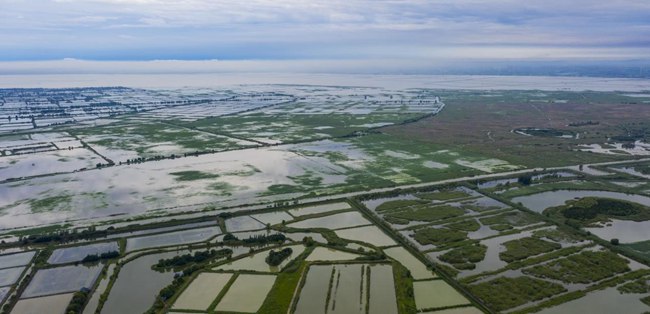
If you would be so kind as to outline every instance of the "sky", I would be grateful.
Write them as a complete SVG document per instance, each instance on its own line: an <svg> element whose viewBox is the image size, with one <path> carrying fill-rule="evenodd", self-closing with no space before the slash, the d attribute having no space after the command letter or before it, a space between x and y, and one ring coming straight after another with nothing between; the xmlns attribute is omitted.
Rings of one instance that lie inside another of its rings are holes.
<svg viewBox="0 0 650 314"><path fill-rule="evenodd" d="M342 62L375 60L377 64L394 61L410 64L420 62L429 64L459 60L625 60L650 59L650 0L555 0L533 1L511 0L316 0L179 0L0 0L0 62L33 61L73 59L102 61L193 60L214 60L227 61L260 60L284 62L288 60L310 61L337 60Z"/></svg>

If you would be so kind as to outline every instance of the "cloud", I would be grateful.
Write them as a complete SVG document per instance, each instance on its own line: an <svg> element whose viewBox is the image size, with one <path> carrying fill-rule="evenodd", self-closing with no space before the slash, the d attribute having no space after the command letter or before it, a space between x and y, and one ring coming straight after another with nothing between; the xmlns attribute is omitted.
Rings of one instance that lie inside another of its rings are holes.
<svg viewBox="0 0 650 314"><path fill-rule="evenodd" d="M0 0L0 60L55 59L71 56L88 59L309 59L364 58L408 58L414 55L444 55L456 50L463 56L497 55L526 57L535 56L565 56L591 58L648 58L643 49L650 46L650 1L626 0L599 1L595 0L558 0L536 1L504 0L403 0L252 0L246 1L226 0Z"/></svg>

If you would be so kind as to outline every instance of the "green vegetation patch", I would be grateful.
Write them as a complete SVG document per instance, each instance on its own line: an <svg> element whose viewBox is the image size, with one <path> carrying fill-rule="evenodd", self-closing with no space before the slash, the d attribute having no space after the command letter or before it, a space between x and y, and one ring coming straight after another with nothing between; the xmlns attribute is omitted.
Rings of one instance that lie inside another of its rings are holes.
<svg viewBox="0 0 650 314"><path fill-rule="evenodd" d="M508 263L519 260L525 259L529 257L544 253L547 253L561 248L560 244L547 241L532 237L527 237L506 242L503 244L507 250L499 254L500 259Z"/></svg>
<svg viewBox="0 0 650 314"><path fill-rule="evenodd" d="M397 209L401 209L407 207L423 204L424 202L420 200L392 200L394 201L390 201L380 204L376 209L377 213L390 212Z"/></svg>
<svg viewBox="0 0 650 314"><path fill-rule="evenodd" d="M432 244L439 246L445 244L462 241L467 239L467 232L460 231L446 228L425 228L423 229L418 229L414 235L414 239L423 245Z"/></svg>
<svg viewBox="0 0 650 314"><path fill-rule="evenodd" d="M650 175L650 164L645 164L641 165L635 165L634 168L637 171L641 173L646 175Z"/></svg>
<svg viewBox="0 0 650 314"><path fill-rule="evenodd" d="M170 174L175 176L177 181L190 181L208 179L217 178L220 176L218 175L199 171L191 170L187 170L189 171L184 171L174 172L170 173Z"/></svg>
<svg viewBox="0 0 650 314"><path fill-rule="evenodd" d="M405 219L411 221L432 221L461 216L466 213L464 210L459 208L448 205L430 206L425 205L423 206L412 207L401 211L391 212L383 217L391 217L399 219Z"/></svg>
<svg viewBox="0 0 650 314"><path fill-rule="evenodd" d="M634 281L625 284L618 287L617 290L622 293L625 294L641 294L650 292L650 286L648 283L648 279L644 278L641 278Z"/></svg>
<svg viewBox="0 0 650 314"><path fill-rule="evenodd" d="M622 245L633 250L637 253L647 258L650 258L650 240L646 241L638 242L627 244Z"/></svg>
<svg viewBox="0 0 650 314"><path fill-rule="evenodd" d="M60 195L54 196L29 200L29 204L33 213L42 213L57 210L70 210L70 203L72 199L72 195Z"/></svg>
<svg viewBox="0 0 650 314"><path fill-rule="evenodd" d="M513 131L522 133L526 135L544 137L575 137L575 133L571 131L567 130L556 129L550 128L518 128Z"/></svg>
<svg viewBox="0 0 650 314"><path fill-rule="evenodd" d="M415 313L417 308L415 302L413 284L413 279L411 273L405 267L398 263L393 263L393 272L395 284L396 295L399 313Z"/></svg>
<svg viewBox="0 0 650 314"><path fill-rule="evenodd" d="M487 247L483 245L478 244L476 245L468 245L453 249L439 256L439 259L444 262L449 263L457 269L462 270L470 270L476 267L475 263L477 263L483 260L487 251Z"/></svg>
<svg viewBox="0 0 650 314"><path fill-rule="evenodd" d="M640 301L649 306L650 306L650 296L646 296L648 297L641 298Z"/></svg>
<svg viewBox="0 0 650 314"><path fill-rule="evenodd" d="M301 276L307 267L307 262L295 260L289 263L282 272L278 275L273 287L264 302L258 313L280 314L284 314L288 312L295 291L300 281Z"/></svg>
<svg viewBox="0 0 650 314"><path fill-rule="evenodd" d="M536 266L521 270L526 274L533 275L538 277L554 279L569 283L583 283L583 284L595 282L630 270L628 266L629 261L612 252L606 251L592 252L594 251L584 251L584 252L553 261L543 265Z"/></svg>
<svg viewBox="0 0 650 314"><path fill-rule="evenodd" d="M557 229L544 229L540 230L533 231L533 236L539 238L546 238L556 242L573 242L573 243L581 241L581 239L574 235L561 231Z"/></svg>
<svg viewBox="0 0 650 314"><path fill-rule="evenodd" d="M512 227L516 226L517 227L525 226L540 222L541 220L533 215L525 212L519 211L512 211L504 213L498 215L481 218L479 219L482 224L490 226L491 229L499 231L510 229L508 226Z"/></svg>
<svg viewBox="0 0 650 314"><path fill-rule="evenodd" d="M567 201L565 205L551 208L545 210L544 214L554 217L574 220L586 226L596 223L608 221L610 217L623 220L628 220L641 221L650 220L650 208L644 206L636 203L616 199L589 197Z"/></svg>
<svg viewBox="0 0 650 314"><path fill-rule="evenodd" d="M511 278L501 277L469 287L472 293L485 302L487 306L497 311L501 311L513 308L533 301L537 301L567 291L562 285L557 284L534 278L522 276L522 277Z"/></svg>
<svg viewBox="0 0 650 314"><path fill-rule="evenodd" d="M431 192L421 193L416 194L417 197L422 199L431 200L445 201L454 199L465 198L471 196L467 192L460 190L448 189L450 190L444 190Z"/></svg>
<svg viewBox="0 0 650 314"><path fill-rule="evenodd" d="M470 219L468 220L467 220L451 223L444 226L451 229L461 230L462 231L473 232L479 230L481 226L475 219Z"/></svg>

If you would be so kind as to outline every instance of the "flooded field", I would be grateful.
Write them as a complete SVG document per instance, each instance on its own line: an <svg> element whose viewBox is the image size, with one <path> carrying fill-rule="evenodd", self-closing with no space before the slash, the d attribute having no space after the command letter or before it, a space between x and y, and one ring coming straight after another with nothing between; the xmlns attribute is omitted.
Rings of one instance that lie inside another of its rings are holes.
<svg viewBox="0 0 650 314"><path fill-rule="evenodd" d="M370 296L370 300L368 309L370 313L376 313L397 314L397 302L395 294L395 288L392 267L387 265L372 265L368 270L370 273L370 288L369 292Z"/></svg>
<svg viewBox="0 0 650 314"><path fill-rule="evenodd" d="M72 299L73 293L67 294L60 294L49 296L19 300L14 307L11 313L20 314L45 313L60 314L65 314L65 310Z"/></svg>
<svg viewBox="0 0 650 314"><path fill-rule="evenodd" d="M252 218L256 220L265 225L267 224L272 225L279 224L283 222L287 222L293 220L293 217L286 212L282 211L277 211L279 212L275 212L259 214L251 215Z"/></svg>
<svg viewBox="0 0 650 314"><path fill-rule="evenodd" d="M206 241L215 236L221 233L221 232L217 226L202 228L166 233L158 235L130 238L127 240L126 251L129 252L137 250L156 247L178 245Z"/></svg>
<svg viewBox="0 0 650 314"><path fill-rule="evenodd" d="M614 219L602 226L603 227L591 228L584 228L587 230L597 236L605 240L617 239L622 243L630 243L650 240L650 221L645 221L639 222L635 221L619 220Z"/></svg>
<svg viewBox="0 0 650 314"><path fill-rule="evenodd" d="M4 255L0 255L0 265L3 265L0 268L6 268L27 265L31 261L34 256L36 252L34 251L30 251L26 252L16 253Z"/></svg>
<svg viewBox="0 0 650 314"><path fill-rule="evenodd" d="M230 280L233 274L204 273L200 273L182 293L173 306L174 309L179 309L203 311L207 311L209 307Z"/></svg>
<svg viewBox="0 0 650 314"><path fill-rule="evenodd" d="M61 264L80 261L84 259L87 255L99 255L103 253L114 252L119 251L119 248L117 242L109 242L105 243L100 243L88 245L57 249L53 251L49 258L47 262L50 264Z"/></svg>
<svg viewBox="0 0 650 314"><path fill-rule="evenodd" d="M95 313L100 302L101 295L105 292L111 279L110 277L115 270L117 264L110 264L107 270L105 278L102 278L97 287L90 297L84 309L83 314L93 314Z"/></svg>
<svg viewBox="0 0 650 314"><path fill-rule="evenodd" d="M384 250L385 253L390 257L396 260L401 264L405 266L411 273L414 279L418 280L423 279L435 278L436 276L433 272L428 269L425 264L424 264L405 249L401 247L397 247Z"/></svg>
<svg viewBox="0 0 650 314"><path fill-rule="evenodd" d="M321 217L309 219L293 223L287 225L296 228L319 228L338 229L358 226L363 225L367 225L372 224L358 212L346 212L344 213L336 214L328 216Z"/></svg>
<svg viewBox="0 0 650 314"><path fill-rule="evenodd" d="M304 207L293 209L288 211L292 216L297 217L314 214L318 214L332 211L348 209L350 208L349 204L345 203L333 203L335 204L313 205L315 206Z"/></svg>
<svg viewBox="0 0 650 314"><path fill-rule="evenodd" d="M12 268L6 268L0 269L0 287L7 286L11 285L17 282L23 272L26 268L24 267L16 267Z"/></svg>
<svg viewBox="0 0 650 314"><path fill-rule="evenodd" d="M306 259L308 261L338 261L351 260L356 259L359 255L332 249L319 247L315 249L309 255Z"/></svg>
<svg viewBox="0 0 650 314"><path fill-rule="evenodd" d="M480 312L613 312L619 303L619 312L646 312L648 288L647 246L650 236L645 207L627 206L640 214L631 218L600 215L560 217L544 209L587 197L613 198L650 206L649 185L645 183L646 160L626 160L648 152L646 142L623 145L616 137L645 132L650 112L619 92L444 90L451 83L438 78L418 88L391 89L386 87L286 85L241 85L224 88L171 89L91 88L60 90L0 90L0 112L15 107L35 117L29 119L18 112L0 123L0 250L0 296L10 313L63 313L74 291L92 289L84 314L224 312L233 313L405 313L474 314ZM86 257L116 251L120 253L89 267L80 262ZM14 290L21 273L36 273L24 279L26 290ZM55 106L62 116L46 115L38 110ZM464 86L485 89L491 86L465 82Z"/></svg>
<svg viewBox="0 0 650 314"><path fill-rule="evenodd" d="M67 266L63 267L53 268L39 270L34 276L20 297L25 298L50 295L68 292L73 292L85 288L90 289L101 272L102 266L94 266L90 267L84 266Z"/></svg>
<svg viewBox="0 0 650 314"><path fill-rule="evenodd" d="M217 305L216 310L221 311L252 313L257 312L266 298L276 279L275 275L258 275L240 274L235 280L221 300ZM240 302L245 299L247 302Z"/></svg>
<svg viewBox="0 0 650 314"><path fill-rule="evenodd" d="M557 191L551 191L525 196L513 198L512 201L517 203L521 203L526 207L534 211L541 213L547 208L562 205L567 201L577 198L592 197L597 197L619 199L637 203L647 206L650 206L650 197L641 195L627 194L618 192L602 191L567 190L561 190Z"/></svg>
<svg viewBox="0 0 650 314"><path fill-rule="evenodd" d="M271 266L267 264L265 260L269 254L269 251L264 251L221 265L216 267L215 270L234 271L240 271L238 270L246 271L269 272L278 272L288 263L302 253L306 248L302 245L292 245L287 247L292 249L292 253L278 266ZM286 247L274 249L277 251Z"/></svg>
<svg viewBox="0 0 650 314"><path fill-rule="evenodd" d="M7 296L10 290L10 287L0 287L0 304L2 304Z"/></svg>
<svg viewBox="0 0 650 314"><path fill-rule="evenodd" d="M602 290L589 293L584 297L576 300L571 301L549 309L545 309L539 312L545 314L578 313L592 313L596 314L619 313L643 313L648 310L648 306L639 300L645 295L639 294L623 294L618 291L616 287L613 287Z"/></svg>
<svg viewBox="0 0 650 314"><path fill-rule="evenodd" d="M468 300L445 282L442 280L433 280L431 281L417 281L413 283L413 287L415 296L415 301L418 309L429 309L444 308L454 306L470 304L469 300Z"/></svg>
<svg viewBox="0 0 650 314"><path fill-rule="evenodd" d="M226 228L228 232L239 232L244 231L264 229L265 225L257 220L251 217L247 216L240 216L233 218L227 219L225 223L226 224Z"/></svg>
<svg viewBox="0 0 650 314"><path fill-rule="evenodd" d="M329 290L329 282L332 275L332 266L326 265L312 265L306 275L305 283L300 292L298 301L296 305L295 313L298 314L325 313L327 308L327 294L324 292Z"/></svg>
<svg viewBox="0 0 650 314"><path fill-rule="evenodd" d="M373 226L364 226L366 227L361 227L339 230L335 232L339 237L346 239L365 242L379 247L396 245L396 242L377 227Z"/></svg>
<svg viewBox="0 0 650 314"><path fill-rule="evenodd" d="M388 265L379 265L369 266L365 264L355 264L349 265L342 264L338 265L315 265L311 266L305 280L305 284L300 292L295 313L366 313L367 308L374 314L373 310L383 313L397 313L397 306L392 271L392 267Z"/></svg>
<svg viewBox="0 0 650 314"><path fill-rule="evenodd" d="M105 238L110 239L145 235L149 234L164 233L171 231L190 229L193 229L210 226L217 226L217 222L209 220L209 221L200 222L176 225L167 227L153 228L128 232L119 233L110 235ZM116 224L110 226L116 227L115 225L118 227L128 226L130 223L126 222L128 223ZM105 225L97 228L103 230L110 227Z"/></svg>
<svg viewBox="0 0 650 314"><path fill-rule="evenodd" d="M187 251L180 251L147 255L138 258L124 265L121 269L116 280L111 289L107 299L102 308L101 313L106 314L137 313L143 313L153 305L156 296L161 289L173 281L174 273L171 271L162 273L151 269L151 266L157 263L159 259L168 258L187 253Z"/></svg>

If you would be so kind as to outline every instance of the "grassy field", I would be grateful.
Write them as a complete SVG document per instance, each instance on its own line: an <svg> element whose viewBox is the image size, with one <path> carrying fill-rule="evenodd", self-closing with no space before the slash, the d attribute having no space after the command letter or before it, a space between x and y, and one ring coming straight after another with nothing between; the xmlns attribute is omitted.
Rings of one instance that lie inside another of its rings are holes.
<svg viewBox="0 0 650 314"><path fill-rule="evenodd" d="M423 228L416 231L414 235L414 239L422 245L433 244L438 246L455 242L459 242L467 239L467 233L460 231L451 229L443 228Z"/></svg>
<svg viewBox="0 0 650 314"><path fill-rule="evenodd" d="M634 133L644 137L650 125L650 106L632 102L636 100L610 93L584 92L580 93L562 92L546 92L541 96L534 92L499 91L500 93L471 91L461 92L440 93L447 106L438 116L425 119L413 124L387 127L381 131L409 141L421 141L436 144L441 144L451 150L460 149L467 152L504 160L513 164L531 167L545 167L580 164L621 159L625 156L612 156L574 151L578 144L606 143L609 138ZM514 129L524 127L567 129L580 134L580 139L570 139L554 137L526 136L510 132ZM598 124L569 127L569 124L587 120L598 121Z"/></svg>
<svg viewBox="0 0 650 314"><path fill-rule="evenodd" d="M475 269L475 263L482 261L484 259L487 247L483 245L467 245L459 248L455 248L441 255L439 258L442 261L450 264L456 268L460 270L469 269Z"/></svg>
<svg viewBox="0 0 650 314"><path fill-rule="evenodd" d="M570 200L565 205L547 209L544 213L557 219L570 219L586 226L601 222L607 222L611 218L624 220L643 221L650 220L650 208L639 204L615 199L588 197L577 200Z"/></svg>
<svg viewBox="0 0 650 314"><path fill-rule="evenodd" d="M499 254L500 259L509 263L515 261L525 259L529 257L549 252L560 249L562 245L532 237L526 237L528 238L523 238L506 242L503 244L507 250Z"/></svg>
<svg viewBox="0 0 650 314"><path fill-rule="evenodd" d="M497 311L501 311L509 309L534 301L540 300L566 291L566 289L559 284L553 283L538 279L522 276L523 277L510 278L502 277L472 286L470 286L470 290L478 297L483 300L486 304Z"/></svg>
<svg viewBox="0 0 650 314"><path fill-rule="evenodd" d="M584 252L554 261L547 264L537 266L523 270L524 273L544 278L548 278L558 280L569 283L591 283L631 270L628 266L628 261L614 253L606 251L600 252L584 251Z"/></svg>

